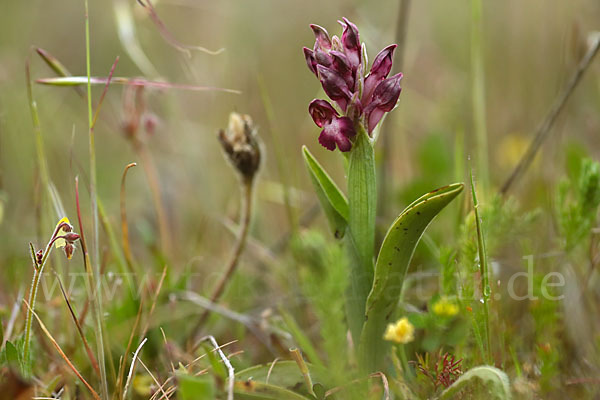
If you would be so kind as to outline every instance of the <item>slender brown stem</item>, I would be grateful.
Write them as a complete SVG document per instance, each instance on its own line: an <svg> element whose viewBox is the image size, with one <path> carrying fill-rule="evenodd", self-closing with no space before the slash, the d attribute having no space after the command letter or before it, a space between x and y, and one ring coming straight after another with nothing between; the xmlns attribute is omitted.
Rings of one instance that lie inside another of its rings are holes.
<svg viewBox="0 0 600 400"><path fill-rule="evenodd" d="M129 232L128 227L126 209L126 195L125 191L126 185L125 186L127 173L129 169L136 166L136 163L129 163L125 168L122 175L120 195L120 210L121 218L122 240L122 244L125 257L127 265L129 268L130 272L135 273L134 265L134 261L133 256L131 252L128 233Z"/></svg>
<svg viewBox="0 0 600 400"><path fill-rule="evenodd" d="M216 286L210 298L211 303L217 303L224 291L228 282L230 281L239 263L240 257L245 247L250 226L252 210L253 184L253 180L242 180L241 186L242 192L242 207L240 219L240 229L232 252L224 274ZM210 309L207 308L201 316L196 326L192 332L194 336L198 330L205 324L210 314Z"/></svg>
<svg viewBox="0 0 600 400"><path fill-rule="evenodd" d="M597 35L585 55L579 63L573 74L567 82L563 89L556 98L545 118L536 130L536 134L534 139L520 161L502 187L500 191L500 195L506 195L515 182L524 174L531 164L540 148L549 135L556 119L564 107L567 101L579 83L594 57L600 49L600 35Z"/></svg>

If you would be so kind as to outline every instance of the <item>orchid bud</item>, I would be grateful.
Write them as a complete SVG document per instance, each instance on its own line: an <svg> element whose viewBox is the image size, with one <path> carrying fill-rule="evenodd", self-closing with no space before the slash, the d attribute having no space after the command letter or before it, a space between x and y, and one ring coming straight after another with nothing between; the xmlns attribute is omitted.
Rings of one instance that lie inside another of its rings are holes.
<svg viewBox="0 0 600 400"><path fill-rule="evenodd" d="M365 103L369 102L371 96L377 84L387 77L392 68L392 64L394 51L397 45L393 44L383 49L375 58L369 74L365 79L365 86L363 94L363 102Z"/></svg>
<svg viewBox="0 0 600 400"><path fill-rule="evenodd" d="M326 148L331 151L335 150L336 146L343 152L349 151L352 146L350 139L356 135L353 123L351 119L347 117L340 117L335 109L326 100L313 100L309 106L309 112L317 125L323 129L319 136L319 143Z"/></svg>
<svg viewBox="0 0 600 400"><path fill-rule="evenodd" d="M314 33L316 38L314 50L320 49L323 50L331 50L332 44L331 40L328 33L326 29L320 26L315 24L311 24L310 26Z"/></svg>
<svg viewBox="0 0 600 400"><path fill-rule="evenodd" d="M401 92L400 81L402 78L402 73L399 73L389 78L381 81L375 89L371 100L365 109L368 130L369 134L372 132L383 116L385 112L391 111L395 106Z"/></svg>
<svg viewBox="0 0 600 400"><path fill-rule="evenodd" d="M352 95L345 80L334 70L318 64L317 68L322 86L326 94L339 105L342 110L345 111L348 103Z"/></svg>
<svg viewBox="0 0 600 400"><path fill-rule="evenodd" d="M332 57L332 67L346 82L349 88L354 88L354 79L353 75L352 70L344 53L339 52L335 51L331 51L330 54Z"/></svg>
<svg viewBox="0 0 600 400"><path fill-rule="evenodd" d="M331 41L332 39L332 50L334 51L338 51L343 52L343 46L340 39L337 35L333 35Z"/></svg>
<svg viewBox="0 0 600 400"><path fill-rule="evenodd" d="M356 26L346 18L343 18L343 21L339 21L343 28L343 31L341 41L343 45L345 52L348 57L350 64L355 71L361 62L361 47L358 30Z"/></svg>
<svg viewBox="0 0 600 400"><path fill-rule="evenodd" d="M313 74L317 75L317 69L316 71L317 62L315 58L314 51L306 47L303 47L303 50L307 65L310 70Z"/></svg>

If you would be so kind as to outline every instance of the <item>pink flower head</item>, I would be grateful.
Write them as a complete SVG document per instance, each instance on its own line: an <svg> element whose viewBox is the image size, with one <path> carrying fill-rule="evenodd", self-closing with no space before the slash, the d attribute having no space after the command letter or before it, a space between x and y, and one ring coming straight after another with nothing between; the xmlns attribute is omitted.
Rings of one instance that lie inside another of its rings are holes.
<svg viewBox="0 0 600 400"><path fill-rule="evenodd" d="M388 78L392 65L393 57L396 45L389 45L376 56L369 71L367 64L365 44L361 43L357 26L344 17L340 22L343 29L341 39L336 36L330 37L325 29L317 25L310 25L316 38L312 50L304 46L303 51L308 68L320 81L325 93L341 110L342 116L329 102L322 100L313 100L308 109L316 124L323 129L318 141L329 150L333 150L337 147L342 151L350 151L352 144L351 139L356 135L355 126L362 123L370 136L384 114L394 108L401 92L400 81L402 77L401 73Z"/></svg>

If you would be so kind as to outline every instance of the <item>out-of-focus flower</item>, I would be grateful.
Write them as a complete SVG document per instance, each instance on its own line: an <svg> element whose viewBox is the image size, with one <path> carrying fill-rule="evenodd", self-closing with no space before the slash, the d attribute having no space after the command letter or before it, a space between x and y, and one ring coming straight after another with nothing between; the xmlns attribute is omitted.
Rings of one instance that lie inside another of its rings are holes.
<svg viewBox="0 0 600 400"><path fill-rule="evenodd" d="M414 341L414 326L410 323L406 317L402 317L395 323L388 324L387 328L384 335L384 339L388 341L392 341L397 343L404 344Z"/></svg>
<svg viewBox="0 0 600 400"><path fill-rule="evenodd" d="M75 249L75 242L80 239L80 235L74 232L73 233L73 228L66 216L59 221L55 230L55 236L54 243L56 248L64 248L64 252L68 259L71 259Z"/></svg>
<svg viewBox="0 0 600 400"><path fill-rule="evenodd" d="M335 110L331 104L324 100L313 100L308 109L315 122L321 128L326 127L319 137L319 142L329 150L334 150L336 146L343 152L350 151L357 124L362 124L370 136L384 114L392 110L396 105L401 91L400 83L402 72L388 78L392 65L393 55L396 48L395 43L383 49L375 58L367 74L366 46L361 43L357 27L345 17L340 23L343 29L341 40L336 36L330 37L325 29L317 25L311 25L315 38L313 49L303 48L304 55L309 69L319 79L326 94L341 110L342 115ZM321 109L329 108L327 124L323 124L323 118L315 119L315 110L317 106Z"/></svg>
<svg viewBox="0 0 600 400"><path fill-rule="evenodd" d="M443 297L435 303L432 308L433 313L438 316L445 317L450 317L454 316L459 313L459 308L457 304L445 297Z"/></svg>

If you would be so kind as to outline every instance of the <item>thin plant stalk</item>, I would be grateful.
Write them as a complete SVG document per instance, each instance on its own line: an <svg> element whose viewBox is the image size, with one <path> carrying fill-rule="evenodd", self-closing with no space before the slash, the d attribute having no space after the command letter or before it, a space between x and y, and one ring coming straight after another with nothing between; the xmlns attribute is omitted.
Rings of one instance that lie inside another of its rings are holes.
<svg viewBox="0 0 600 400"><path fill-rule="evenodd" d="M487 259L487 254L480 215L479 212L479 204L475 187L473 175L471 170L471 187L473 200L473 204L476 221L478 244L478 251L481 281L481 288L483 305L484 319L484 336L487 349L486 353L486 361L491 365L493 361L492 356L489 314L489 304L488 304L491 293L491 287L489 283L489 273Z"/></svg>
<svg viewBox="0 0 600 400"><path fill-rule="evenodd" d="M515 182L524 174L534 160L538 151L549 135L556 119L579 83L593 60L600 50L600 33L596 33L593 42L585 55L581 60L573 74L567 82L562 90L556 98L550 109L544 119L538 127L534 139L509 177L505 182L500 190L500 194L506 195Z"/></svg>
<svg viewBox="0 0 600 400"><path fill-rule="evenodd" d="M94 299L95 321L97 343L98 359L100 369L101 387L101 395L104 400L108 400L108 386L106 373L103 332L102 316L103 314L100 286L99 243L99 231L97 195L96 187L97 183L95 141L91 92L91 75L90 42L89 11L88 0L85 0L85 30L86 52L87 95L88 111L89 141L90 173L90 190L92 221L92 239L91 243L92 265L92 273L86 273L87 278L89 284L88 290L91 289L90 295ZM98 285L97 289L94 285Z"/></svg>
<svg viewBox="0 0 600 400"><path fill-rule="evenodd" d="M471 0L471 95L472 107L473 127L475 134L477 169L484 196L487 193L489 184L488 151L488 142L486 124L485 74L484 65L483 42L482 43L483 31L482 0Z"/></svg>
<svg viewBox="0 0 600 400"><path fill-rule="evenodd" d="M135 272L134 265L134 261L133 256L131 252L128 232L129 232L127 220L126 207L126 195L125 191L126 185L125 186L127 173L129 169L136 166L136 163L129 163L125 168L122 175L120 197L121 228L122 232L122 243L123 249L125 256L126 261L129 268L130 272Z"/></svg>
<svg viewBox="0 0 600 400"><path fill-rule="evenodd" d="M42 258L39 264L37 264L35 252L32 244L30 244L32 254L34 269L34 273L30 290L28 305L29 305L26 321L24 341L23 357L25 364L28 364L30 348L31 334L31 328L36 299L41 276L45 265L52 250L52 246L58 237L59 239L58 233L63 226L63 224L58 224L51 238L45 247Z"/></svg>

